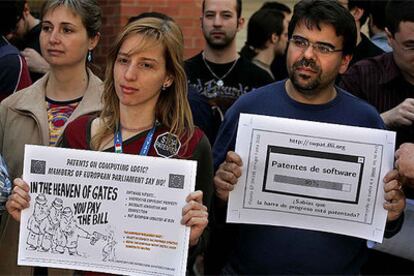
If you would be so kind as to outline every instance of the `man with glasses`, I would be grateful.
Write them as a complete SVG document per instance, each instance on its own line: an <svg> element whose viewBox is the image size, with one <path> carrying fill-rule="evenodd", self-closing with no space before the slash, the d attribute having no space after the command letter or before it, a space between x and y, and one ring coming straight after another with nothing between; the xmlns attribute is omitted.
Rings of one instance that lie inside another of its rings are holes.
<svg viewBox="0 0 414 276"><path fill-rule="evenodd" d="M216 191L211 212L216 223L225 225L225 215L229 193L233 188L241 174L243 165L240 156L234 152L239 114L246 113L374 128L383 128L384 126L380 116L373 107L334 85L337 75L346 71L356 44L356 29L354 20L350 13L336 1L316 0L302 0L295 5L293 16L290 22L288 34L290 40L287 52L287 65L289 79L271 84L251 92L239 98L227 112L213 149L215 168L217 169L214 181ZM323 232L283 227L242 224L237 224L234 232L235 240L230 257L224 261L225 265L221 272L226 275L245 274L358 274L367 252L366 240L358 238ZM389 173L383 188L388 202L383 205L388 211L388 220L385 236L390 236L397 232L401 223L401 214L405 205L404 195L397 185Z"/></svg>
<svg viewBox="0 0 414 276"><path fill-rule="evenodd" d="M394 51L379 56L361 61L352 66L342 77L340 86L357 96L365 100L378 109L387 128L397 132L397 147L406 142L414 142L414 16L414 0L391 0L386 7L386 32L389 44ZM388 261L386 265L388 269L393 269L389 272L395 274L412 272L413 263L397 259L394 266L389 264L390 258L386 256ZM409 204L406 215L406 222L403 228L410 227L409 234L414 230L414 205ZM403 248L412 248L404 257L414 260L414 248L412 244L413 240L409 241L400 240L403 247L397 246L398 255L403 254ZM377 264L382 264L383 257L381 253L370 252L374 255L378 255L381 259L376 258L371 268L376 269L373 273L386 273ZM414 198L414 190L407 187L405 191L408 199Z"/></svg>

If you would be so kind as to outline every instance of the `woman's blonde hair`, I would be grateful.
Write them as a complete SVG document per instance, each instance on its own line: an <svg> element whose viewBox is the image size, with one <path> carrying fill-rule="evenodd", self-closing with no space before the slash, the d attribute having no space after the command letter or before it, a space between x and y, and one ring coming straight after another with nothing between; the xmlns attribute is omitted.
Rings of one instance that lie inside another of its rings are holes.
<svg viewBox="0 0 414 276"><path fill-rule="evenodd" d="M120 118L119 100L115 91L114 82L114 67L118 53L123 43L127 38L138 34L143 37L143 45L137 45L137 51L145 49L148 49L158 43L163 46L167 73L173 80L173 84L161 92L155 108L155 118L171 132L179 137L186 135L191 136L194 130L191 112L187 97L187 80L183 65L183 36L181 30L174 21L149 17L134 21L125 26L117 38L111 49L107 60L106 77L104 83L104 89L102 98L103 104L103 109L100 115L101 123L98 128L96 133L92 138L91 145L93 149L98 149L105 138L114 133L118 126Z"/></svg>

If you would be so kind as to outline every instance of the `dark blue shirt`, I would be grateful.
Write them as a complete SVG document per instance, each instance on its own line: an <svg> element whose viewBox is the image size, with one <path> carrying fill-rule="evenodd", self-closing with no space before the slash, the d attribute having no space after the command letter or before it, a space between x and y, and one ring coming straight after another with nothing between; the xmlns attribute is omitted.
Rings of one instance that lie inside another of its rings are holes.
<svg viewBox="0 0 414 276"><path fill-rule="evenodd" d="M237 231L234 231L235 240L233 249L227 262L237 274L358 274L361 266L365 259L366 249L366 241L358 238L322 232L282 227L254 225L236 225ZM379 114L372 106L339 88L336 98L326 104L316 105L303 104L295 101L288 96L285 87L285 81L280 81L258 89L240 97L228 111L219 132L213 149L215 168L224 161L227 151L234 150L239 114L246 113L339 124L346 125L384 129L383 122ZM220 212L224 211L216 208L213 212Z"/></svg>

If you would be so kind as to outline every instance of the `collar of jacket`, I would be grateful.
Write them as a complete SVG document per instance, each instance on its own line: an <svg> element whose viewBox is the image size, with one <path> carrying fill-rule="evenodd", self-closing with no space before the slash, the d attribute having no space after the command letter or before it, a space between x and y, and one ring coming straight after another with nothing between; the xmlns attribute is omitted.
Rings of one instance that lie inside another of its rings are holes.
<svg viewBox="0 0 414 276"><path fill-rule="evenodd" d="M45 87L49 76L48 72L47 74L30 86L7 98L2 103L17 111L18 112L30 114L36 121L42 133L43 143L49 140L48 118L47 109L45 98ZM102 81L88 69L89 80L87 89L81 101L70 117L67 123L72 121L82 115L100 111L102 108L101 98L103 89ZM20 93L20 97L16 95Z"/></svg>

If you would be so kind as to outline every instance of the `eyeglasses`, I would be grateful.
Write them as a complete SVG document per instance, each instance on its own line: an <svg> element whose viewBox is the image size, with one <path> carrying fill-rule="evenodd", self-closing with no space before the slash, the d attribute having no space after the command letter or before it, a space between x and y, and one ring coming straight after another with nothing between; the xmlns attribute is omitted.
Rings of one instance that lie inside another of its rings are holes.
<svg viewBox="0 0 414 276"><path fill-rule="evenodd" d="M414 52L414 46L406 47L402 46L401 49L403 49L405 51Z"/></svg>
<svg viewBox="0 0 414 276"><path fill-rule="evenodd" d="M292 38L288 41L297 48L303 50L301 51L305 51L310 46L312 46L313 50L318 54L326 55L331 54L337 52L341 52L344 50L340 49L336 49L331 45L318 42L313 43L311 42L307 39L300 36L292 36Z"/></svg>

